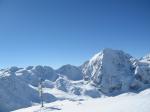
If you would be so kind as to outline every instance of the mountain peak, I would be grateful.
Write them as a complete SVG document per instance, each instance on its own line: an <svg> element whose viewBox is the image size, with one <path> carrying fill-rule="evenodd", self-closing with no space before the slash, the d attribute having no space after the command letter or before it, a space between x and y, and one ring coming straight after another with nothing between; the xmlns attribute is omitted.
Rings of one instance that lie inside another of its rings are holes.
<svg viewBox="0 0 150 112"><path fill-rule="evenodd" d="M127 77L132 79L133 78L131 69L132 67L131 56L120 50L115 50L107 48L105 49L104 49L100 52L93 56L89 62L84 66L83 71L85 80L92 80L96 85L100 86L101 90L106 93L110 93L111 89L113 89L112 92L115 91L113 92L119 91L116 89L119 89L121 91L126 91L127 88L125 87L129 87L127 85L123 85L123 83L131 83L127 80L123 80ZM114 87L115 89L112 88Z"/></svg>
<svg viewBox="0 0 150 112"><path fill-rule="evenodd" d="M107 54L112 52L115 51L109 48L106 48L104 49L98 53L93 56L90 60L90 63L97 60L102 59L104 54Z"/></svg>
<svg viewBox="0 0 150 112"><path fill-rule="evenodd" d="M104 53L117 51L119 50L115 50L110 48L105 48L101 51Z"/></svg>
<svg viewBox="0 0 150 112"><path fill-rule="evenodd" d="M126 53L121 50L115 50L110 48L106 48L104 49L100 52L96 54L91 58L89 63L93 63L95 61L99 61L103 59L103 58L108 59L112 59L117 57L120 58L122 56L124 56L128 58L132 58L131 57L130 55Z"/></svg>

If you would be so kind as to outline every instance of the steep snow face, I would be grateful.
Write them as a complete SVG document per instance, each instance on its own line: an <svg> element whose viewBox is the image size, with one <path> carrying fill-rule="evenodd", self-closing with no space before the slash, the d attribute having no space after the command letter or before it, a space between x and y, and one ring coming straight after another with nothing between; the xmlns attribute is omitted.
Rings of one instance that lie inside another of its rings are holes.
<svg viewBox="0 0 150 112"><path fill-rule="evenodd" d="M101 91L107 94L111 93L115 93L127 91L129 90L129 86L131 83L134 77L134 75L132 63L133 58L129 55L123 52L123 51L108 49L104 49L103 51L95 55L83 68L83 73L85 74L84 78L86 79L84 80L91 80L98 86Z"/></svg>
<svg viewBox="0 0 150 112"><path fill-rule="evenodd" d="M133 58L129 55L123 52L123 51L108 49L104 49L103 51L97 54L90 60L84 64L82 66L82 71L84 75L84 79L94 83L99 89L101 91L106 94L113 94L111 95L119 94L123 92L133 91L136 92L145 88L150 87L150 55L148 55L139 60Z"/></svg>
<svg viewBox="0 0 150 112"><path fill-rule="evenodd" d="M79 80L83 79L83 75L81 69L78 67L71 65L65 65L63 66L57 70L57 74L58 73L67 77L68 79L76 81L77 80Z"/></svg>

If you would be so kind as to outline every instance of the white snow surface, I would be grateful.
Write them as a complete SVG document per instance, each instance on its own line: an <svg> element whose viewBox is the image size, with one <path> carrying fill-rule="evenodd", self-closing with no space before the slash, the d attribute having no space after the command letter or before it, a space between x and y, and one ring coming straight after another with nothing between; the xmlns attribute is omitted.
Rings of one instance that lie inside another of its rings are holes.
<svg viewBox="0 0 150 112"><path fill-rule="evenodd" d="M34 106L27 108L25 108L18 110L12 112L51 112L49 111L56 112L149 112L150 110L150 89L147 89L137 94L133 93L127 93L123 94L113 97L105 97L94 99L88 99L88 98L82 101L70 101L68 100L58 101L51 103L45 104L45 107L41 108L40 105Z"/></svg>

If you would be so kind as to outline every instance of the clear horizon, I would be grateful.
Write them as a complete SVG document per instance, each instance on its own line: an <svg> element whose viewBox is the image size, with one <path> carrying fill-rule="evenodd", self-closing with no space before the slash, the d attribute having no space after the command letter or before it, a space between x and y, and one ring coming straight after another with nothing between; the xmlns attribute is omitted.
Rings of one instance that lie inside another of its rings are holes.
<svg viewBox="0 0 150 112"><path fill-rule="evenodd" d="M134 57L139 58L146 55L150 53L150 6L150 1L146 0L114 0L116 1L108 0L75 0L77 1L69 0L44 0L46 1L38 0L26 0L22 1L18 0L0 0L0 61L1 63L0 68L5 68L13 66L24 67L30 65L46 65L50 66L55 69L61 67L62 65L69 64L78 66L80 65L89 59L96 53L100 52L104 48L110 48L119 50L123 50L124 52L128 53Z"/></svg>

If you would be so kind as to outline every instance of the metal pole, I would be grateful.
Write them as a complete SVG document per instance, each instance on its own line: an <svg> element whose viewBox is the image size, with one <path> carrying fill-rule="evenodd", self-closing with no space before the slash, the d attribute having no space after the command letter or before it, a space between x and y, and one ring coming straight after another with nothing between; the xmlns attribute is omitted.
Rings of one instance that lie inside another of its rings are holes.
<svg viewBox="0 0 150 112"><path fill-rule="evenodd" d="M39 92L41 100L41 107L44 107L43 98L43 91L42 80L40 80L39 87Z"/></svg>

